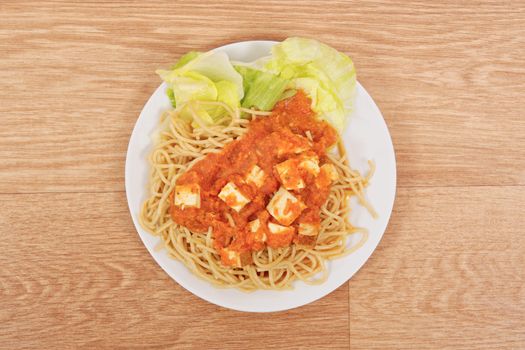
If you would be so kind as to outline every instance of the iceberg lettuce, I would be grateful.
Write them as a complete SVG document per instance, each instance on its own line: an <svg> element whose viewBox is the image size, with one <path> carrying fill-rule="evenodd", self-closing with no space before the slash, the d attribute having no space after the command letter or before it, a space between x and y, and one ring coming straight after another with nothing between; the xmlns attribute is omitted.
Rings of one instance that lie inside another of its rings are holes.
<svg viewBox="0 0 525 350"><path fill-rule="evenodd" d="M257 61L257 66L264 62L264 67L269 71L277 74L282 78L290 80L289 88L302 89L312 98L312 108L319 116L332 124L337 130L342 131L346 124L347 116L352 113L356 82L356 73L352 60L344 54L329 46L312 39L293 37L273 46L271 58Z"/></svg>
<svg viewBox="0 0 525 350"><path fill-rule="evenodd" d="M289 82L289 81L271 73L240 65L235 67L239 73L243 76L243 82L245 95L241 105L246 108L255 108L262 111L268 111L272 109L277 101L280 99Z"/></svg>
<svg viewBox="0 0 525 350"><path fill-rule="evenodd" d="M166 92L174 108L192 101L218 101L223 102L232 108L237 108L244 95L243 82L242 76L234 69L228 57L225 53L212 51L204 53L192 51L181 57L177 63L168 70L156 70L157 74L168 84L168 88ZM224 110L217 106L208 106L198 110L199 116L203 116L203 120L211 122L223 114ZM186 113L182 111L183 114L187 114L187 108Z"/></svg>
<svg viewBox="0 0 525 350"><path fill-rule="evenodd" d="M353 109L354 96L356 83L356 73L352 60L344 54L329 46L312 39L294 37L272 46L272 54L250 63L235 62L233 65L226 53L217 51L201 52L191 51L184 55L168 70L157 70L158 75L169 85L166 92L173 106L190 105L180 111L182 118L191 118L195 114L206 123L215 123L225 112L224 108L218 105L208 104L188 103L194 101L204 101L221 102L233 109L240 107L254 108L264 111L270 111L278 101L293 95L299 89L304 91L312 100L311 107L320 118L327 121L340 132L344 130L347 118Z"/></svg>
<svg viewBox="0 0 525 350"><path fill-rule="evenodd" d="M194 51L190 51L182 56L170 69L170 70L174 70L182 67L194 59L202 54L202 52Z"/></svg>

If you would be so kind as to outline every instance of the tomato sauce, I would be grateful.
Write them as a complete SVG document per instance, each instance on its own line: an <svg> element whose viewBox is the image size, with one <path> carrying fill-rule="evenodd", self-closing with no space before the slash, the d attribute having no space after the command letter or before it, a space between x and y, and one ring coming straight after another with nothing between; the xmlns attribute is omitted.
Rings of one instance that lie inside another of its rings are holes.
<svg viewBox="0 0 525 350"><path fill-rule="evenodd" d="M324 121L317 120L310 107L311 101L302 91L298 91L294 96L278 103L274 108L270 116L257 118L250 123L246 134L225 146L221 152L208 155L179 177L176 186L198 184L200 188L200 207L187 207L174 205L172 195L170 211L173 221L196 232L206 232L211 227L215 247L221 254L223 265L235 265L235 252L241 255L241 265L250 263L251 252L263 249L267 246L276 247L291 245L296 241L299 222L307 222L318 224L320 207L324 204L330 191L330 182L325 171L314 174L298 167L298 157L305 155L318 159L318 167L327 163L326 154L327 149L336 143L337 137L335 130ZM266 209L272 197L282 185L283 179L276 170L275 166L289 160L292 165L287 177L295 177L291 183L295 185L302 181L303 188L288 190L304 204L298 217L288 226L295 228L277 236L268 231L268 223L278 223ZM239 200L232 194L225 195L223 200L219 196L223 188L230 183L249 201L238 211L232 208ZM256 164L264 174L263 179L257 184L246 180L249 172ZM258 236L249 229L249 223L257 219L261 228Z"/></svg>

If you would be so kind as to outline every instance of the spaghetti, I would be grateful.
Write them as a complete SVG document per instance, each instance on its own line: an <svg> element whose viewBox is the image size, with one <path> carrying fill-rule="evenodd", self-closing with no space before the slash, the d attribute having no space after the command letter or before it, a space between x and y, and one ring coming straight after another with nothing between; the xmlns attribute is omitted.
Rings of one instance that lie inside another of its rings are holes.
<svg viewBox="0 0 525 350"><path fill-rule="evenodd" d="M234 287L247 291L259 289L291 289L293 280L301 280L309 284L321 283L327 278L326 260L337 258L355 251L366 242L367 234L365 230L353 227L347 220L350 212L349 198L355 194L360 204L365 206L375 217L375 213L362 194L374 171L374 164L369 161L370 171L365 177L350 168L340 140L337 150L326 154L327 161L335 167L338 177L331 185L326 200L319 210L320 221L319 232L315 244L309 247L296 244L275 248L268 246L251 253L251 263L243 266L226 266L221 259L221 253L214 242L216 238L213 229L193 230L174 221L170 208L178 179L208 155L222 152L226 146L246 134L252 121L267 117L272 113L243 109L233 110L223 103L199 101L164 113L161 119L161 128L151 155L150 196L144 203L139 217L142 226L151 233L161 238L162 245L171 257L180 261L198 276L219 287ZM213 125L206 125L195 111L202 106L225 108L224 119ZM348 237L359 234L359 241L348 248ZM191 113L193 122L179 116L183 109ZM225 212L228 224L235 227L235 219ZM306 137L312 142L312 135L307 132ZM242 118L240 113L252 119Z"/></svg>

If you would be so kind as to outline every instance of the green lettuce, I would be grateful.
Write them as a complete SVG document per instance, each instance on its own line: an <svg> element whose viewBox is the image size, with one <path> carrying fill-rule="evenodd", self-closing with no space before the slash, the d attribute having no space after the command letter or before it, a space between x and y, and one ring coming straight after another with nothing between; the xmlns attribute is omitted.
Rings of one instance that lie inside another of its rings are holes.
<svg viewBox="0 0 525 350"><path fill-rule="evenodd" d="M255 108L262 111L268 111L272 109L276 102L280 99L289 83L289 80L281 78L274 74L244 66L239 65L234 67L242 76L245 95L241 105L246 108Z"/></svg>
<svg viewBox="0 0 525 350"><path fill-rule="evenodd" d="M332 124L337 130L342 131L346 124L346 117L352 112L356 82L356 73L352 60L344 54L329 46L312 39L300 38L289 38L272 48L272 54L269 59L259 60L258 66L262 61L266 69L282 78L290 81L288 88L304 90L312 100L312 108L319 116Z"/></svg>
<svg viewBox="0 0 525 350"><path fill-rule="evenodd" d="M272 47L272 54L250 63L237 63L233 65L225 53L216 51L202 52L191 51L184 55L168 70L156 70L168 86L166 93L175 108L179 107L181 117L192 120L195 115L203 122L211 124L221 119L225 112L224 107L211 103L192 103L196 102L222 102L233 110L239 107L254 108L264 111L270 111L278 101L291 96L298 90L303 90L311 99L311 108L323 119L342 132L346 124L347 116L352 112L356 82L356 75L353 63L349 57L326 45L312 39L298 38L290 38Z"/></svg>
<svg viewBox="0 0 525 350"><path fill-rule="evenodd" d="M209 79L202 76L200 77L201 81L198 80L198 73L187 73L193 77L190 84L176 84L181 88L180 95L187 98L186 106L180 111L180 117L190 120L192 119L192 111L197 114L199 118L207 124L213 124L223 116L226 112L222 106L203 103L191 103L197 101L213 102L215 101L224 103L233 109L239 108L240 104L237 87L233 82L223 80L213 83Z"/></svg>
<svg viewBox="0 0 525 350"><path fill-rule="evenodd" d="M173 90L172 88L167 88L166 90L166 94L168 97L173 107L176 108L176 102Z"/></svg>
<svg viewBox="0 0 525 350"><path fill-rule="evenodd" d="M211 51L206 53L190 52L185 55L169 70L156 70L157 74L168 84L166 92L173 106L177 107L192 101L218 101L223 102L234 109L240 106L240 100L244 97L243 81L242 77L233 67L227 55L222 52ZM185 108L181 111L182 117L189 117L192 109L204 121L212 123L225 113L224 109L219 106L205 105L198 107L194 104L193 109Z"/></svg>
<svg viewBox="0 0 525 350"><path fill-rule="evenodd" d="M202 52L194 51L190 51L181 57L170 69L170 70L174 70L182 67L188 63L202 54Z"/></svg>
<svg viewBox="0 0 525 350"><path fill-rule="evenodd" d="M175 64L170 67L170 70L174 70L182 67L192 60L203 53L195 51L190 51L181 57ZM174 92L172 87L168 87L166 90L166 94L168 97L173 107L176 108L177 104L175 99ZM157 70L157 73L162 72L162 74L166 74L167 71L161 70Z"/></svg>

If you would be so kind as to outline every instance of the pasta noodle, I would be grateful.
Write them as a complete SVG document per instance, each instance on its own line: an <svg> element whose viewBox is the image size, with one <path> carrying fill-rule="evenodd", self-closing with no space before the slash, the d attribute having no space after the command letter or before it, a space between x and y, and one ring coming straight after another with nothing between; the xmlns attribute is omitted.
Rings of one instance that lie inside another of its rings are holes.
<svg viewBox="0 0 525 350"><path fill-rule="evenodd" d="M373 209L366 200L363 192L374 172L374 164L369 162L370 170L366 176L361 176L357 171L350 169L341 141L338 145L338 149L328 154L329 161L336 167L339 178L332 185L328 199L320 210L321 226L315 247L309 248L296 245L276 249L268 247L260 251L252 252L253 264L241 267L224 266L219 255L213 245L213 233L211 228L206 232L194 232L174 222L170 215L170 195L173 191L178 177L210 153L219 152L227 144L243 135L246 131L251 119L263 118L271 113L244 109L233 110L223 103L217 102L197 102L201 104L215 105L226 109L225 116L221 122L213 125L206 125L195 112L195 105L189 104L188 108L193 114L194 125L179 117L180 109L165 112L161 118L161 128L149 158L151 169L149 188L150 196L143 204L139 217L141 225L152 234L161 238L162 245L171 257L180 261L198 276L219 287L235 287L245 291L252 291L258 289L291 289L294 281L299 280L309 284L320 284L326 279L328 272L325 265L326 260L337 258L353 252L365 243L368 235L366 230L354 227L348 222L350 196L356 195L359 203L369 210L372 215L376 215ZM357 242L348 247L348 238L356 236ZM233 220L229 216L228 220L231 225Z"/></svg>

